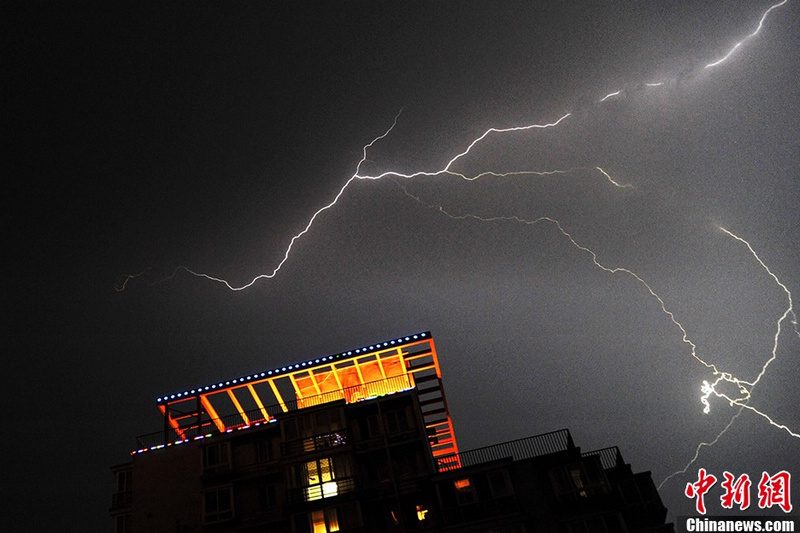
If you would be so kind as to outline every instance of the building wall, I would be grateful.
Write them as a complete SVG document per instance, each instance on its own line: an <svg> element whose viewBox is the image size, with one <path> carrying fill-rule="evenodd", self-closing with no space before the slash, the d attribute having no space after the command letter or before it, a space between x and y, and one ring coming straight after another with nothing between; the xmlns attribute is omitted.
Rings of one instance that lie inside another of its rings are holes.
<svg viewBox="0 0 800 533"><path fill-rule="evenodd" d="M603 464L599 454L582 454L567 435L559 451L534 452L525 458L499 457L440 472L433 459L417 392L412 390L354 403L335 402L283 413L274 422L137 455L131 464L115 467L116 474L129 468L133 472L132 495L118 498L111 516L130 513L129 530L116 533L207 531L213 533L270 531L275 532L319 533L332 531L387 532L393 531L591 533L667 533L673 529L663 523L666 513L648 472L636 474L619 457L614 465Z"/></svg>

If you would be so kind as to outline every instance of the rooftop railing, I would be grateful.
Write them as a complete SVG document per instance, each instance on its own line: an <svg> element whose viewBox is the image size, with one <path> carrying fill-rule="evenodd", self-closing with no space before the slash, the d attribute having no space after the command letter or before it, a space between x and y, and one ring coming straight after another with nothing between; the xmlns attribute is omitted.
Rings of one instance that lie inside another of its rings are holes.
<svg viewBox="0 0 800 533"><path fill-rule="evenodd" d="M234 413L214 419L204 417L200 422L180 427L180 434L173 428L145 434L137 436L136 441L137 450L147 450L221 433L218 428L220 424L228 431L263 425L275 420L280 414L336 401L346 400L349 404L407 390L413 387L409 375L401 375L353 386L299 399L294 399L280 404L265 406L264 410L258 408L238 413ZM268 413L266 418L264 412Z"/></svg>
<svg viewBox="0 0 800 533"><path fill-rule="evenodd" d="M435 461L439 472L443 472L496 460L509 458L516 461L551 454L575 447L568 429L563 429L547 433L475 449L439 458Z"/></svg>
<svg viewBox="0 0 800 533"><path fill-rule="evenodd" d="M592 456L599 456L601 464L604 470L606 470L624 465L624 461L617 445L588 452L582 453L582 457L586 458Z"/></svg>

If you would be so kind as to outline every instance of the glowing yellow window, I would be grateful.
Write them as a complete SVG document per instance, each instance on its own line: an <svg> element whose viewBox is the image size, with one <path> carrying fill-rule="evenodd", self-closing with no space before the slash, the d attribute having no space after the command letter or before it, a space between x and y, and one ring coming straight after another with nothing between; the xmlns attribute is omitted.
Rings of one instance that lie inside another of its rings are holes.
<svg viewBox="0 0 800 533"><path fill-rule="evenodd" d="M425 506L420 505L416 505L416 512L418 520L418 521L422 521L426 520L427 515L429 511L428 510Z"/></svg>
<svg viewBox="0 0 800 533"><path fill-rule="evenodd" d="M328 508L328 509L313 511L310 516L313 533L333 533L339 531L338 514L336 508Z"/></svg>
<svg viewBox="0 0 800 533"><path fill-rule="evenodd" d="M334 481L334 472L332 466L332 462L330 458L324 458L317 461L310 461L305 464L306 478L306 500L309 501L335 496L338 494L338 486L336 481Z"/></svg>

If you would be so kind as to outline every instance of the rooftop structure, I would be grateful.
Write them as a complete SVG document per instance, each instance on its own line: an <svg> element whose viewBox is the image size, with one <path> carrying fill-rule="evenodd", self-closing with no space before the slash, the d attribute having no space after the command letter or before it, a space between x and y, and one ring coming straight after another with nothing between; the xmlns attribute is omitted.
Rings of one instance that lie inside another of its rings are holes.
<svg viewBox="0 0 800 533"><path fill-rule="evenodd" d="M338 353L165 395L157 399L157 405L164 417L163 431L139 436L136 454L212 435L215 431L221 433L250 428L274 421L278 415L289 411L342 400L351 403L411 389L417 389L433 458L457 457L458 450L441 378L441 372L433 339L429 331L396 338Z"/></svg>

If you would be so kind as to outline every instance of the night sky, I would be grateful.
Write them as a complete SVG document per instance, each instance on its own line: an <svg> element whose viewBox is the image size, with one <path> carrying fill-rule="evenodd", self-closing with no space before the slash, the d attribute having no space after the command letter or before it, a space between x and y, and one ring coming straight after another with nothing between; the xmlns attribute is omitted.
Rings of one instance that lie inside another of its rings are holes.
<svg viewBox="0 0 800 533"><path fill-rule="evenodd" d="M397 2L301 2L175 3L165 6L11 2L2 8L4 44L3 121L13 140L3 152L6 195L2 338L3 364L0 531L111 531L112 465L128 461L136 436L162 427L155 400L162 395L419 331L433 332L461 450L568 427L584 451L617 444L635 470L650 470L672 516L691 513L694 503L682 494L701 467L718 476L749 474L755 485L763 472L790 471L795 512L800 506L800 440L748 409L690 465L700 442L713 442L740 409L713 395L705 415L699 387L714 374L691 354L743 380L753 381L774 352L778 322L800 292L800 88L800 6L793 0L769 12L760 31L720 64L706 69L752 32L773 2L647 0L636 2ZM753 390L749 405L800 434L800 341L790 312L782 323L774 359ZM178 268L182 266L241 286L274 270L316 211L331 203L359 166L366 145L392 128L391 132L368 149L358 175L380 180L354 180L297 242L277 275L238 292ZM488 130L552 123L568 114L557 126L489 134L449 168L454 173L404 178L397 175L440 171ZM719 226L746 240L786 291L747 248ZM718 485L706 500L711 512L720 511ZM721 384L718 390L736 396L736 387Z"/></svg>

